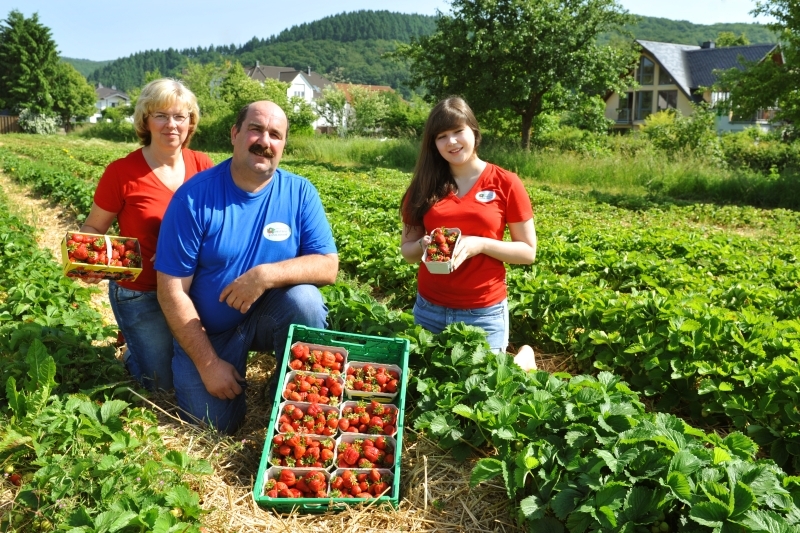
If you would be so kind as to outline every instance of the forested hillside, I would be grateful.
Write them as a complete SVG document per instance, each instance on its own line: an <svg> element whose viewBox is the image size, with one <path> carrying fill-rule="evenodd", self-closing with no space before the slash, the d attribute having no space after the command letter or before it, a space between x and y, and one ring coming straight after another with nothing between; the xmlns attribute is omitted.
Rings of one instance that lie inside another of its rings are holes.
<svg viewBox="0 0 800 533"><path fill-rule="evenodd" d="M324 75L333 81L347 81L366 84L389 85L408 95L404 84L409 77L406 66L381 57L384 53L393 50L398 42L408 42L411 38L432 33L435 29L435 17L395 13L387 11L358 11L330 16L316 21L295 26L267 38L254 37L242 45L216 45L178 50L153 50L138 52L97 69L87 76L90 81L127 90L142 85L146 72L158 71L163 75L178 75L188 61L207 63L227 60L240 62L244 66L253 65L257 61L265 65L287 66L302 70L309 68ZM776 42L776 36L761 25L748 23L701 25L683 21L652 17L641 17L639 23L629 28L635 38L658 41L693 44L715 39L720 32L744 33L751 43ZM612 36L606 35L601 38L607 42Z"/></svg>
<svg viewBox="0 0 800 533"><path fill-rule="evenodd" d="M308 68L328 76L333 80L400 87L408 75L406 68L382 58L383 53L393 50L396 42L408 42L412 37L428 34L435 29L435 17L394 13L387 11L359 11L340 14L290 28L275 36L263 39L255 37L242 46L226 45L192 48L178 51L173 49L139 52L118 60L94 72L88 77L90 81L116 86L126 91L141 84L146 72L158 70L163 75L174 75L179 73L189 60L205 63L224 60L238 61L246 67L258 61L262 64L294 67L303 70Z"/></svg>
<svg viewBox="0 0 800 533"><path fill-rule="evenodd" d="M90 76L94 71L107 65L113 62L114 60L96 61L85 59L62 57L62 60L70 64L85 77Z"/></svg>
<svg viewBox="0 0 800 533"><path fill-rule="evenodd" d="M773 43L777 42L777 36L763 25L748 23L720 23L708 25L696 24L683 20L676 20L654 17L640 17L640 21L636 24L627 28L637 39L684 44L700 44L705 41L714 41L720 32L731 32L737 35L744 33L748 40L753 44Z"/></svg>

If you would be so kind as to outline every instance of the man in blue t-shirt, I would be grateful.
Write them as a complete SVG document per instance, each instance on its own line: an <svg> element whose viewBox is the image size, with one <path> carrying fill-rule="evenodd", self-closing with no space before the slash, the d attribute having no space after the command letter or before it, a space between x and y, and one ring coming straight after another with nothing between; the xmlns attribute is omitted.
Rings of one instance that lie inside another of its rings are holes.
<svg viewBox="0 0 800 533"><path fill-rule="evenodd" d="M173 364L176 399L183 412L232 434L243 422L246 409L244 392L247 352L274 349L280 371L290 323L325 328L327 310L317 286L334 283L338 270L338 254L317 190L308 180L278 168L286 141L289 121L280 106L266 101L243 107L231 131L232 158L190 179L177 190L165 213L158 242L155 267L158 272L158 299L175 338Z"/></svg>

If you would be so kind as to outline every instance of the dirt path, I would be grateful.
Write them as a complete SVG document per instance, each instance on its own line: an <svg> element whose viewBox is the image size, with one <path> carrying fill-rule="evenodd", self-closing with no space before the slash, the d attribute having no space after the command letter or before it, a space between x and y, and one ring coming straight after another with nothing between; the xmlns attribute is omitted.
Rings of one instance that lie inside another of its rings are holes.
<svg viewBox="0 0 800 533"><path fill-rule="evenodd" d="M52 204L47 200L35 196L28 187L15 182L4 174L0 172L0 187L8 198L13 213L20 217L27 223L36 228L36 240L40 246L51 251L55 261L61 262L61 241L67 231L79 229L80 225L74 217L65 212L59 207ZM93 307L102 315L105 323L114 324L115 320L109 304L107 295L108 283L104 281L97 285L101 292L93 294L92 301Z"/></svg>

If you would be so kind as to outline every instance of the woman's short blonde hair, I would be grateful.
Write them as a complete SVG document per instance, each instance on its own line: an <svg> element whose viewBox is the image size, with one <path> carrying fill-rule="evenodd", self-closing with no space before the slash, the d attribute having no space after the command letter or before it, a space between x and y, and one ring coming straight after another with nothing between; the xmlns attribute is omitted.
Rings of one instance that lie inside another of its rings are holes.
<svg viewBox="0 0 800 533"><path fill-rule="evenodd" d="M164 110L175 104L184 106L189 115L190 124L188 134L181 148L187 148L199 122L200 114L196 96L184 84L177 80L169 78L161 78L148 83L142 90L137 100L133 116L134 122L134 127L142 145L147 146L151 143L152 137L146 119L153 113Z"/></svg>

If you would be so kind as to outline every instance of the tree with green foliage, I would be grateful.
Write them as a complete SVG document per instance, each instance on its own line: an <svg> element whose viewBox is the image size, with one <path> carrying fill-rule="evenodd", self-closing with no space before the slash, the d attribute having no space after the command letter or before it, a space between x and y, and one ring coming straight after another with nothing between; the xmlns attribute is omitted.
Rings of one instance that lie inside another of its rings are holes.
<svg viewBox="0 0 800 533"><path fill-rule="evenodd" d="M723 31L718 33L715 43L717 48L718 47L745 46L751 44L744 32L737 36L734 32Z"/></svg>
<svg viewBox="0 0 800 533"><path fill-rule="evenodd" d="M93 87L71 64L64 62L59 62L52 83L53 110L60 118L65 130L69 132L71 119L84 120L94 113L97 96Z"/></svg>
<svg viewBox="0 0 800 533"><path fill-rule="evenodd" d="M598 34L618 30L634 19L613 0L452 0L452 15L442 15L437 20L437 30L433 35L412 40L412 44L399 47L395 57L411 60L412 84L426 88L432 99L440 99L452 94L462 95L478 114L492 112L511 116L517 123L523 149L529 149L532 123L546 108L547 94L559 88L572 94L596 95L611 89L621 89L629 83L626 75L633 66L636 56L631 49L602 46L597 45Z"/></svg>
<svg viewBox="0 0 800 533"><path fill-rule="evenodd" d="M730 92L730 103L733 113L738 116L751 116L760 109L777 108L776 118L795 124L800 123L800 94L797 90L800 85L800 12L796 0L771 0L758 2L756 7L751 13L755 16L766 16L774 20L766 26L780 35L781 46L772 55L757 63L745 65L744 70L733 68L723 73L715 85L716 90Z"/></svg>
<svg viewBox="0 0 800 533"><path fill-rule="evenodd" d="M316 100L315 105L317 114L326 121L328 125L335 127L339 136L345 136L347 129L346 117L347 109L347 99L345 93L341 90L334 86L325 86L322 91L322 96Z"/></svg>
<svg viewBox="0 0 800 533"><path fill-rule="evenodd" d="M53 106L52 83L59 63L56 45L51 36L50 29L39 23L38 14L34 14L31 18L26 18L19 10L12 10L4 21L0 22L0 107L18 111L26 108L36 114L45 114L51 111Z"/></svg>
<svg viewBox="0 0 800 533"><path fill-rule="evenodd" d="M348 128L351 133L357 135L368 135L374 133L378 125L385 117L388 110L388 105L386 101L382 96L380 92L358 85L350 85L348 88L351 112L348 118Z"/></svg>

